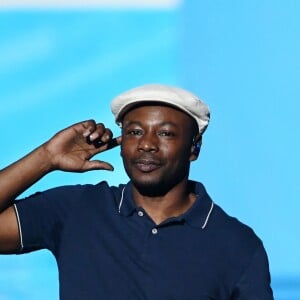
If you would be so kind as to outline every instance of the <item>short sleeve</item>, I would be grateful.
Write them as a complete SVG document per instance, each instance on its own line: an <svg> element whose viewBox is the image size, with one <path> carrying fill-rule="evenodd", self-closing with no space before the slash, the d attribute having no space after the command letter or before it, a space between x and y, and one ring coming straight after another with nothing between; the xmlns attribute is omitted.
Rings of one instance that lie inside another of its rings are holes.
<svg viewBox="0 0 300 300"><path fill-rule="evenodd" d="M273 294L271 286L271 282L269 269L269 265L267 255L262 243L260 243L255 252L248 266L237 283L234 292L232 299L237 300L273 300Z"/></svg>
<svg viewBox="0 0 300 300"><path fill-rule="evenodd" d="M63 230L64 222L67 219L70 212L74 208L74 204L81 194L82 186L70 186L68 187L62 187L51 189L47 191L34 194L31 196L20 200L16 200L15 204L15 208L18 220L21 243L21 248L20 253L24 253L41 249L48 249L53 252L59 240Z"/></svg>

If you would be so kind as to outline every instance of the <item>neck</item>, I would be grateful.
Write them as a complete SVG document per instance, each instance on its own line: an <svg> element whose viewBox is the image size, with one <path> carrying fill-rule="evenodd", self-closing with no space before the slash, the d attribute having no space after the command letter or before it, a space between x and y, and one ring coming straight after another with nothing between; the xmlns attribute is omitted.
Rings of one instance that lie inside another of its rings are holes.
<svg viewBox="0 0 300 300"><path fill-rule="evenodd" d="M133 186L133 197L135 202L137 206L143 207L143 208L156 224L159 224L165 220L171 217L175 217L180 215L187 211L192 205L196 199L196 195L191 191L188 181L184 180L171 189L163 195L155 196L151 196L145 195L139 191L136 187Z"/></svg>

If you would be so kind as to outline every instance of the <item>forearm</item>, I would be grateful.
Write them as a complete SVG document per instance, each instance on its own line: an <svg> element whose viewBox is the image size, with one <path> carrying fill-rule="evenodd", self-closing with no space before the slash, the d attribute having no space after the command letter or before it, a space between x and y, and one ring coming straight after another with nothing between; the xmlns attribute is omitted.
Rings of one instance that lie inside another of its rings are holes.
<svg viewBox="0 0 300 300"><path fill-rule="evenodd" d="M43 145L33 151L23 158L2 170L0 172L0 212L4 210L11 205L13 200L19 195L41 178L52 170L52 166L46 149Z"/></svg>
<svg viewBox="0 0 300 300"><path fill-rule="evenodd" d="M0 213L10 206L15 198L37 181L52 170L59 170L73 172L84 172L92 170L113 170L113 168L109 163L96 160L90 162L90 158L99 153L111 148L110 144L112 137L111 130L105 128L103 124L96 124L94 120L90 120L75 124L61 131L55 135L48 141L17 162L0 171ZM95 146L94 142L98 140L102 142L101 146ZM119 136L114 146L118 145L122 142ZM89 142L86 141L89 136Z"/></svg>

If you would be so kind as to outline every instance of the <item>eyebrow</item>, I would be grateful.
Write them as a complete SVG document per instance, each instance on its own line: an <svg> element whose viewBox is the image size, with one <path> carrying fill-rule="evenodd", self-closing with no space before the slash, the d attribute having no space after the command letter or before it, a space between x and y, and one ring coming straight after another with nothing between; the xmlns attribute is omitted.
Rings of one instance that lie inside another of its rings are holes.
<svg viewBox="0 0 300 300"><path fill-rule="evenodd" d="M122 125L122 129L123 129L129 126L133 125L137 125L141 126L141 123L138 121L126 121L128 122L123 122Z"/></svg>
<svg viewBox="0 0 300 300"><path fill-rule="evenodd" d="M121 127L124 128L125 128L132 125L137 125L142 127L142 123L138 121L127 121L129 122L125 122L121 125L125 125L123 126ZM163 122L159 124L158 125L162 127L163 126L167 126L165 125L170 126L177 127L178 129L179 125L178 124L170 121L165 121L167 122Z"/></svg>

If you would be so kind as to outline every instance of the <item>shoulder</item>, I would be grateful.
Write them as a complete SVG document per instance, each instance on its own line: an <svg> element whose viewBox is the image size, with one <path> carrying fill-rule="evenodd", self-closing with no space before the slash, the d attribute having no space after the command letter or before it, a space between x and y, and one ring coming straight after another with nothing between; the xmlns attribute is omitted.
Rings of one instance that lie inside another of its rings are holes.
<svg viewBox="0 0 300 300"><path fill-rule="evenodd" d="M67 233L73 232L76 225L76 232L82 232L83 228L87 228L91 224L91 220L99 220L100 216L113 214L113 211L117 211L118 204L117 200L123 185L119 187L109 186L107 182L101 182L97 184L72 185L56 187L45 191L36 193L28 197L21 199L15 201L15 209L18 221L20 236L22 237L21 241L23 252L44 248L54 250L61 236Z"/></svg>
<svg viewBox="0 0 300 300"><path fill-rule="evenodd" d="M236 282L238 277L242 276L250 266L255 266L257 269L259 264L263 270L268 270L268 261L266 252L262 241L251 227L238 220L238 219L229 215L219 206L215 204L212 214L208 234L214 235L214 244L218 245L216 252L222 257L226 258L226 262L224 262L227 266L236 271L234 277Z"/></svg>
<svg viewBox="0 0 300 300"><path fill-rule="evenodd" d="M242 267L243 270L251 261L257 251L264 251L264 247L262 241L255 232L249 225L245 224L236 218L229 215L218 205L214 203L214 207L210 217L209 223L205 229L207 236L208 234L210 240L213 239L213 243L217 246L216 252L219 253L222 257L226 257L227 263L233 267L234 266L237 268Z"/></svg>
<svg viewBox="0 0 300 300"><path fill-rule="evenodd" d="M255 232L250 226L245 224L239 220L235 217L231 216L227 213L217 204L212 200L201 183L197 183L197 191L201 196L201 202L208 203L206 208L208 211L209 203L213 203L213 209L212 209L208 219L207 225L204 230L209 238L214 240L215 243L226 253L235 257L235 255L239 256L250 257L256 252L258 248L263 248L262 242ZM203 204L201 208L205 207Z"/></svg>
<svg viewBox="0 0 300 300"><path fill-rule="evenodd" d="M82 184L61 186L52 188L41 192L37 192L27 197L15 201L15 205L21 210L24 205L28 210L30 206L38 210L59 209L63 209L63 210L79 208L83 205L86 208L96 205L97 203L105 205L106 202L112 203L117 202L120 197L123 185L118 186L110 186L105 180L96 184Z"/></svg>
<svg viewBox="0 0 300 300"><path fill-rule="evenodd" d="M212 216L211 229L216 230L228 241L232 243L238 243L242 244L246 243L249 247L249 244L258 245L261 241L252 228L248 225L240 221L238 218L231 216L224 211L219 205L215 204L214 209Z"/></svg>
<svg viewBox="0 0 300 300"><path fill-rule="evenodd" d="M202 203L201 209L205 209L208 210L211 206L211 202L213 204L206 228L211 233L215 232L215 234L224 240L233 242L238 243L238 242L242 243L247 241L259 244L260 240L250 226L245 224L235 217L231 216L226 212L210 197L205 188L203 184L198 182L194 182L196 191L198 195L200 195L199 199Z"/></svg>

